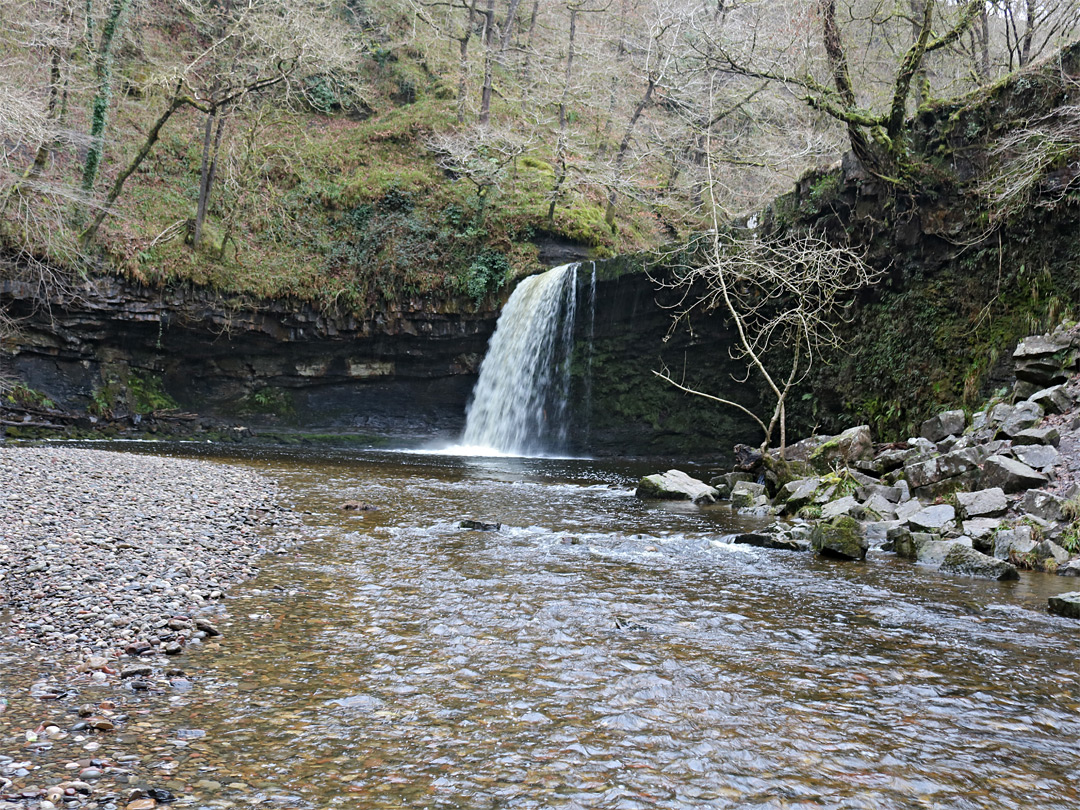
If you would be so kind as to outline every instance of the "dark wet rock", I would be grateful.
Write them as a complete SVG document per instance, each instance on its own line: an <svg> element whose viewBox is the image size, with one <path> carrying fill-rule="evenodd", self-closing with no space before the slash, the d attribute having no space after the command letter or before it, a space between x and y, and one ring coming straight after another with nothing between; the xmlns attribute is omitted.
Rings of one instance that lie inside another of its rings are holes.
<svg viewBox="0 0 1080 810"><path fill-rule="evenodd" d="M1074 577L1080 577L1080 559L1076 559L1059 566L1056 572L1059 576Z"/></svg>
<svg viewBox="0 0 1080 810"><path fill-rule="evenodd" d="M734 536L731 540L732 543L770 549L793 551L806 551L809 547L805 541L800 541L784 533L775 534L767 532L761 533L745 533Z"/></svg>
<svg viewBox="0 0 1080 810"><path fill-rule="evenodd" d="M1050 613L1067 618L1080 619L1080 592L1071 592L1050 597L1048 601L1048 608Z"/></svg>
<svg viewBox="0 0 1080 810"><path fill-rule="evenodd" d="M953 543L947 552L941 566L942 572L960 574L1001 581L1019 579L1019 574L1015 566L1008 562L991 557L963 544Z"/></svg>
<svg viewBox="0 0 1080 810"><path fill-rule="evenodd" d="M741 481L753 481L755 477L745 472L727 472L710 479L709 484L717 490L718 498L725 499L730 497L731 491L734 485Z"/></svg>
<svg viewBox="0 0 1080 810"><path fill-rule="evenodd" d="M222 636L222 632L210 621L202 617L196 617L193 622L196 629L210 637Z"/></svg>
<svg viewBox="0 0 1080 810"><path fill-rule="evenodd" d="M1054 447L1049 445L1024 445L1015 447L1010 451L1019 461L1036 470L1045 471L1059 463L1060 455Z"/></svg>
<svg viewBox="0 0 1080 810"><path fill-rule="evenodd" d="M713 503L719 498L715 488L678 470L673 469L661 474L646 476L640 480L635 494L639 498L648 500L652 499L667 500L691 500L697 503Z"/></svg>
<svg viewBox="0 0 1080 810"><path fill-rule="evenodd" d="M1060 442L1060 434L1056 427L1048 426L1046 427L1030 428L1019 432L1013 437L1012 442L1013 446L1032 445L1051 445L1057 447Z"/></svg>
<svg viewBox="0 0 1080 810"><path fill-rule="evenodd" d="M970 492L956 492L956 498L960 508L960 516L964 518L993 517L1003 515L1008 507L1008 503L1003 489L999 487L993 487Z"/></svg>
<svg viewBox="0 0 1080 810"><path fill-rule="evenodd" d="M735 444L733 450L735 461L735 469L739 471L749 472L756 471L761 464L763 459L763 455L761 451L744 444Z"/></svg>
<svg viewBox="0 0 1080 810"><path fill-rule="evenodd" d="M812 548L822 556L851 560L864 560L869 546L862 534L858 521L851 517L843 515L830 522L823 522L814 526L810 538Z"/></svg>
<svg viewBox="0 0 1080 810"><path fill-rule="evenodd" d="M1046 476L1017 460L1000 455L994 455L987 459L983 466L980 482L984 488L1000 487L1007 495L1043 486L1049 481Z"/></svg>
<svg viewBox="0 0 1080 810"><path fill-rule="evenodd" d="M470 519L466 519L459 522L459 528L478 531L497 531L501 530L501 523L491 523Z"/></svg>
<svg viewBox="0 0 1080 810"><path fill-rule="evenodd" d="M963 410L952 410L941 413L922 423L920 433L922 437L932 442L938 442L949 436L963 433L966 422L966 417Z"/></svg>
<svg viewBox="0 0 1080 810"><path fill-rule="evenodd" d="M342 504L340 508L344 511L363 511L361 512L377 511L377 507L370 504L357 501L347 501Z"/></svg>
<svg viewBox="0 0 1080 810"><path fill-rule="evenodd" d="M1070 556L1068 552L1056 543L1047 539L1038 542L1032 552L1039 565L1039 566L1047 570L1055 570L1056 572L1057 567L1067 562Z"/></svg>
<svg viewBox="0 0 1080 810"><path fill-rule="evenodd" d="M152 667L145 665L134 665L122 668L120 675L121 679L126 679L136 677L146 677L152 674Z"/></svg>
<svg viewBox="0 0 1080 810"><path fill-rule="evenodd" d="M1052 493L1042 490L1028 490L1017 506L1018 511L1044 521L1055 522L1061 521L1064 517L1063 509L1064 499Z"/></svg>

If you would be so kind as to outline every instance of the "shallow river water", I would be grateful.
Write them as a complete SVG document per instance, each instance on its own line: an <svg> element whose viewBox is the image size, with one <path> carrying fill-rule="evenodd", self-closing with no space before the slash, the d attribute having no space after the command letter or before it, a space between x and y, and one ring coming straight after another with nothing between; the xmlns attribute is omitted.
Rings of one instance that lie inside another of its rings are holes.
<svg viewBox="0 0 1080 810"><path fill-rule="evenodd" d="M189 693L139 697L176 740L160 765L168 779L204 783L206 797L300 808L1062 808L1080 808L1080 625L1045 614L1046 594L1066 589L1058 578L1032 574L1012 584L937 575L878 552L862 564L826 562L809 555L729 546L722 538L740 526L725 509L643 503L633 498L633 480L644 471L615 463L543 460L475 460L388 453L316 458L286 456L241 460L283 483L317 540L266 560L258 578L231 592L224 644L183 656L182 665L202 672ZM497 533L461 530L464 517L502 522ZM354 499L378 509L345 513L339 505Z"/></svg>

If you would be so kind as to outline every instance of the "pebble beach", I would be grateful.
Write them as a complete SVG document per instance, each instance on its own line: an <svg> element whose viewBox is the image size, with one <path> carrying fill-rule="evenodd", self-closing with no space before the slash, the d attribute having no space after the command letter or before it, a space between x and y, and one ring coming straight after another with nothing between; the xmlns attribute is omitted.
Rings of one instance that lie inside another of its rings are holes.
<svg viewBox="0 0 1080 810"><path fill-rule="evenodd" d="M122 695L189 688L191 675L169 663L184 650L221 643L222 600L228 587L255 575L258 557L299 541L300 518L282 504L275 484L254 471L209 461L73 448L0 446L0 709L0 810L65 807L148 808L172 800L167 788L149 792L134 788L141 758L116 735L129 726ZM100 751L102 735L122 745L105 757ZM80 705L92 685L99 700Z"/></svg>

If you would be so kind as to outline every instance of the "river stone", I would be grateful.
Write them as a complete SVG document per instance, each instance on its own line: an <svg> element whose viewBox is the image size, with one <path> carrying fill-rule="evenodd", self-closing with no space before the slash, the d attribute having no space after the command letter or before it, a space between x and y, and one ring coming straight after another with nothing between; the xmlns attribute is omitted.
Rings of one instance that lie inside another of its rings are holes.
<svg viewBox="0 0 1080 810"><path fill-rule="evenodd" d="M1080 559L1076 559L1059 566L1056 573L1060 576L1073 577L1080 577Z"/></svg>
<svg viewBox="0 0 1080 810"><path fill-rule="evenodd" d="M885 549L894 552L898 556L909 559L915 559L916 555L916 547L913 535L909 528L903 525L899 525L891 528L887 531Z"/></svg>
<svg viewBox="0 0 1080 810"><path fill-rule="evenodd" d="M840 464L852 464L857 460L871 458L873 451L873 445L869 427L864 425L851 428L836 436L830 438L810 453L808 461L818 471L825 472Z"/></svg>
<svg viewBox="0 0 1080 810"><path fill-rule="evenodd" d="M858 521L848 515L841 515L831 522L818 523L811 532L811 545L816 552L823 556L851 560L864 560L869 546L867 540L862 536Z"/></svg>
<svg viewBox="0 0 1080 810"><path fill-rule="evenodd" d="M983 578L1002 581L1019 579L1019 574L1015 566L1008 562L991 557L965 545L954 543L951 548L947 551L940 570L947 573L962 574Z"/></svg>
<svg viewBox="0 0 1080 810"><path fill-rule="evenodd" d="M999 516L1005 513L1008 503L1003 489L999 487L993 487L972 492L957 492L956 496L960 509L961 517L969 518Z"/></svg>
<svg viewBox="0 0 1080 810"><path fill-rule="evenodd" d="M758 499L765 495L765 485L747 481L742 481L735 484L732 489L731 496L732 508L747 508L759 505Z"/></svg>
<svg viewBox="0 0 1080 810"><path fill-rule="evenodd" d="M821 512L821 520L830 521L842 515L851 515L861 507L853 496L849 495L828 503L823 506Z"/></svg>
<svg viewBox="0 0 1080 810"><path fill-rule="evenodd" d="M988 458L983 467L981 482L984 488L1000 487L1006 494L1015 493L1045 485L1049 481L1046 476L1017 460L999 455L995 455Z"/></svg>
<svg viewBox="0 0 1080 810"><path fill-rule="evenodd" d="M912 498L899 504L896 510L896 515L898 520L905 522L912 516L920 512L926 506L916 498Z"/></svg>
<svg viewBox="0 0 1080 810"><path fill-rule="evenodd" d="M913 530L942 531L951 525L956 516L954 507L948 504L940 504L925 507L905 520Z"/></svg>
<svg viewBox="0 0 1080 810"><path fill-rule="evenodd" d="M691 500L697 503L714 503L718 497L716 489L681 471L672 469L662 474L651 475L642 478L635 493L638 498L644 499Z"/></svg>
<svg viewBox="0 0 1080 810"><path fill-rule="evenodd" d="M1050 597L1048 601L1048 608L1050 613L1067 618L1080 619L1080 592L1071 592Z"/></svg>
<svg viewBox="0 0 1080 810"><path fill-rule="evenodd" d="M1024 430L1035 427L1042 419L1044 415L1042 407L1034 402L1026 401L1018 404L1000 426L996 438L1011 438Z"/></svg>
<svg viewBox="0 0 1080 810"><path fill-rule="evenodd" d="M1045 564L1047 560L1053 560L1053 568L1055 569L1069 560L1070 555L1066 550L1056 543L1048 539L1040 542L1036 545L1032 552L1041 564Z"/></svg>
<svg viewBox="0 0 1080 810"><path fill-rule="evenodd" d="M1042 471L1054 466L1060 461L1060 453L1051 445L1026 445L1014 447L1011 452L1018 460L1032 468Z"/></svg>
<svg viewBox="0 0 1080 810"><path fill-rule="evenodd" d="M717 495L718 499L729 498L732 489L735 484L741 481L754 481L753 477L750 473L734 471L721 474L710 479L709 484L717 490Z"/></svg>
<svg viewBox="0 0 1080 810"><path fill-rule="evenodd" d="M1030 428L1019 432L1013 437L1012 442L1014 448L1023 445L1047 445L1058 446L1060 442L1060 433L1055 427L1039 427L1037 428Z"/></svg>
<svg viewBox="0 0 1080 810"><path fill-rule="evenodd" d="M931 442L939 442L949 436L963 433L966 420L964 410L952 410L940 413L922 423L920 431L921 436Z"/></svg>
<svg viewBox="0 0 1080 810"><path fill-rule="evenodd" d="M1043 521L1058 522L1064 519L1063 508L1064 500L1058 496L1044 490L1028 490L1018 505L1018 511L1035 517Z"/></svg>
<svg viewBox="0 0 1080 810"><path fill-rule="evenodd" d="M1009 559L1011 555L1015 554L1019 555L1032 553L1036 544L1032 538L1032 531L1030 526L1019 526L1012 529L999 530L993 537L993 556L999 559Z"/></svg>

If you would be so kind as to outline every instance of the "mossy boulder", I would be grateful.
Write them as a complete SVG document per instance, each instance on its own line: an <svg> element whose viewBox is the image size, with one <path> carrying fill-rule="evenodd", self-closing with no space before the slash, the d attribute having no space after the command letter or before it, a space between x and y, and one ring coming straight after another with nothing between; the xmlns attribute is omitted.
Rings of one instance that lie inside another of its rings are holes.
<svg viewBox="0 0 1080 810"><path fill-rule="evenodd" d="M869 427L861 424L827 440L810 453L808 460L811 466L818 472L826 472L839 465L849 465L859 460L873 458L873 446Z"/></svg>
<svg viewBox="0 0 1080 810"><path fill-rule="evenodd" d="M991 557L963 544L955 543L947 552L940 570L947 573L961 574L1000 581L1019 579L1019 574L1015 566L1008 562Z"/></svg>
<svg viewBox="0 0 1080 810"><path fill-rule="evenodd" d="M865 559L869 544L862 534L859 522L850 516L843 515L827 523L820 523L813 529L810 539L812 548L822 556L848 560L861 560Z"/></svg>

